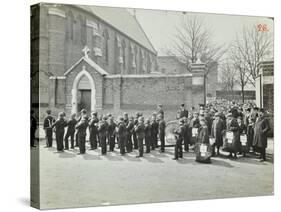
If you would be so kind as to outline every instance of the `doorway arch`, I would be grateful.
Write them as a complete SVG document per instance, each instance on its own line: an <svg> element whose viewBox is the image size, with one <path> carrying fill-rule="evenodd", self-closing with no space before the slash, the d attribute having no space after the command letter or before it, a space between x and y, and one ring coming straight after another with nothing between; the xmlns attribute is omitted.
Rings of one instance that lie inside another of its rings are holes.
<svg viewBox="0 0 281 212"><path fill-rule="evenodd" d="M83 68L76 76L73 82L72 91L72 110L71 108L72 113L77 113L78 111L78 92L79 92L78 88L80 80L85 76L88 80L90 84L91 96L91 111L95 111L96 107L96 92L95 83L93 78L90 73L86 70L85 66L83 66ZM90 112L89 110L88 112Z"/></svg>

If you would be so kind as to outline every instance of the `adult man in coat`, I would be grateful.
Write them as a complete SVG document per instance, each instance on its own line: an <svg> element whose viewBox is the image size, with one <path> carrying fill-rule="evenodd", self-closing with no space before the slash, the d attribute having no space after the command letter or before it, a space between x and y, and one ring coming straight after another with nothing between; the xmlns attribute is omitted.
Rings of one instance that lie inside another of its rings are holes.
<svg viewBox="0 0 281 212"><path fill-rule="evenodd" d="M261 108L259 112L259 116L257 119L256 124L255 122L254 135L253 146L257 147L260 151L260 156L261 162L266 161L266 157L267 139L267 134L270 128L268 120L264 117L264 110L262 109Z"/></svg>

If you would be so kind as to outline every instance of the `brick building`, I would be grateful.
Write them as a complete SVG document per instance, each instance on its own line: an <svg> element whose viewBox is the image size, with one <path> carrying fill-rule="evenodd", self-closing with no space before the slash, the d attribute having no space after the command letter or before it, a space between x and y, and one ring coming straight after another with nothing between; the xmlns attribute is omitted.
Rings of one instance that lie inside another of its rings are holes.
<svg viewBox="0 0 281 212"><path fill-rule="evenodd" d="M157 67L158 71L164 74L180 74L191 73L187 68L186 64L182 62L174 56L158 56L157 59ZM206 93L207 97L216 97L216 93L219 88L218 87L218 64L217 62L213 62L209 71L207 75L206 76Z"/></svg>
<svg viewBox="0 0 281 212"><path fill-rule="evenodd" d="M59 111L64 111L68 114L85 108L89 111L102 111L102 113L110 112L116 114L126 111L133 113L139 109L144 113L151 113L155 108L157 104L162 103L169 117L174 117L180 103L185 103L189 107L205 102L204 64L193 64L194 73L168 74L155 74L157 53L150 42L137 20L124 8L46 4L35 5L31 9L31 41L32 47L31 52L32 86L32 107L40 107L40 118L44 115L45 109L49 108L53 110L55 114Z"/></svg>

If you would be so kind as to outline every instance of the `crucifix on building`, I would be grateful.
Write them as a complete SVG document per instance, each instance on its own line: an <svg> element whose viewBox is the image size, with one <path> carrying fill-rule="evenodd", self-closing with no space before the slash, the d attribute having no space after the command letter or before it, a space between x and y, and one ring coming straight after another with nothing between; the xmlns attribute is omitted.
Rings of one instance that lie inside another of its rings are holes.
<svg viewBox="0 0 281 212"><path fill-rule="evenodd" d="M88 57L88 53L90 52L90 48L89 50L88 46L86 46L82 49L82 53L83 52L85 57Z"/></svg>

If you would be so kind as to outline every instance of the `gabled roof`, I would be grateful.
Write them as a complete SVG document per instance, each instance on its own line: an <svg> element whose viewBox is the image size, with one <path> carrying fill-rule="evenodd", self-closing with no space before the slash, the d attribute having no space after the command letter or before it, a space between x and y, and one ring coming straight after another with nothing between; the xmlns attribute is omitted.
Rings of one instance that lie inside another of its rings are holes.
<svg viewBox="0 0 281 212"><path fill-rule="evenodd" d="M80 59L72 66L64 73L64 76L66 76L79 64L83 61L84 61L90 65L92 67L99 73L103 76L108 75L108 73L92 60L88 57L86 56L84 56Z"/></svg>
<svg viewBox="0 0 281 212"><path fill-rule="evenodd" d="M93 6L79 5L77 7L87 11L93 14L102 20L127 36L136 42L141 45L155 54L157 54L157 53L152 44L143 30L140 24L134 16L130 14L128 10L125 8L111 7L97 6Z"/></svg>

